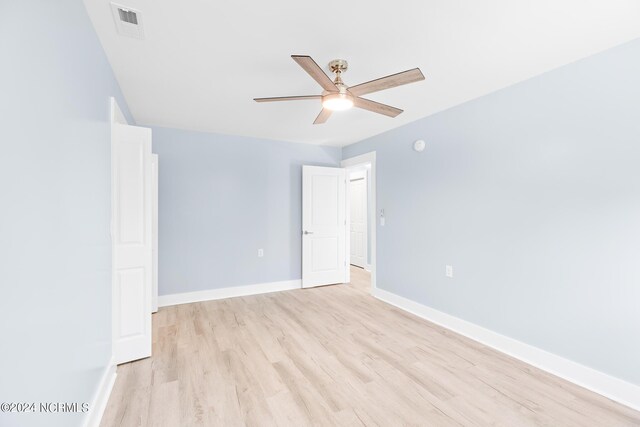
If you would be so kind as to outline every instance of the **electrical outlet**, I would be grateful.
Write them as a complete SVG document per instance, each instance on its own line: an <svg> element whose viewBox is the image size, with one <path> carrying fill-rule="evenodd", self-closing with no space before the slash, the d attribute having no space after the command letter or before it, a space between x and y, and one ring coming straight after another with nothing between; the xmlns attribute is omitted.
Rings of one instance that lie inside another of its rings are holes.
<svg viewBox="0 0 640 427"><path fill-rule="evenodd" d="M258 249L258 257L260 257L260 258L264 256L264 250L262 249Z"/></svg>
<svg viewBox="0 0 640 427"><path fill-rule="evenodd" d="M446 269L445 273L446 277L453 278L453 267L450 265L446 265Z"/></svg>

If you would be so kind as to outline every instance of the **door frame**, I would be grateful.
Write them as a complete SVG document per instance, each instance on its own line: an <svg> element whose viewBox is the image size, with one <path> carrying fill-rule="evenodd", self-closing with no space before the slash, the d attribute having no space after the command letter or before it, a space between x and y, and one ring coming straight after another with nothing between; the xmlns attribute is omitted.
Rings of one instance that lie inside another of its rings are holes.
<svg viewBox="0 0 640 427"><path fill-rule="evenodd" d="M152 286L151 299L152 297L151 309L152 313L156 313L158 310L158 248L158 233L159 185L159 158L158 154L151 153L152 182Z"/></svg>
<svg viewBox="0 0 640 427"><path fill-rule="evenodd" d="M347 175L353 170L369 165L370 167L370 184L371 191L369 195L372 208L367 219L371 227L371 233L369 237L371 248L370 252L371 260L371 287L370 291L373 295L375 289L377 289L377 252L376 248L377 222L377 202L376 198L377 188L376 152L372 151L364 154L345 159L341 161L341 167L346 169ZM350 225L350 193L349 186L346 186L345 198L346 216L346 223L345 227L347 232ZM345 240L345 253L350 255L350 237ZM346 276L347 282L350 282L350 269L348 268L346 272Z"/></svg>

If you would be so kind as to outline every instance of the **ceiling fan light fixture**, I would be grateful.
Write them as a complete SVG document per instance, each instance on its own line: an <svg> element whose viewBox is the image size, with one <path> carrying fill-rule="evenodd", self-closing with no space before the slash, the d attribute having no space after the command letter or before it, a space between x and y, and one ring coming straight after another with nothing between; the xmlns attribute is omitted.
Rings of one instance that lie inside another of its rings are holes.
<svg viewBox="0 0 640 427"><path fill-rule="evenodd" d="M332 111L342 111L347 110L353 107L354 103L352 96L346 93L333 93L322 96L322 107Z"/></svg>
<svg viewBox="0 0 640 427"><path fill-rule="evenodd" d="M329 68L335 75L333 81L324 71L309 55L291 55L293 60L322 87L323 91L321 95L312 95L258 98L253 99L257 102L269 102L320 99L323 107L312 124L324 124L330 117L333 111L342 111L355 107L394 118L404 111L360 96L416 82L425 79L419 67L373 80L353 86L348 86L343 82L341 75L348 70L348 62L342 59L333 60L329 64Z"/></svg>

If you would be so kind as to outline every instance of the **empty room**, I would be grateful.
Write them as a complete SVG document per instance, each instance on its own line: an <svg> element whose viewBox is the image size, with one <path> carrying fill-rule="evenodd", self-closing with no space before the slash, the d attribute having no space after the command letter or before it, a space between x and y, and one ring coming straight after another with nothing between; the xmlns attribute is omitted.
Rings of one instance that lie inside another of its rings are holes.
<svg viewBox="0 0 640 427"><path fill-rule="evenodd" d="M458 0L338 1L0 0L0 317L0 427L381 426L640 426L640 2L633 0Z"/></svg>

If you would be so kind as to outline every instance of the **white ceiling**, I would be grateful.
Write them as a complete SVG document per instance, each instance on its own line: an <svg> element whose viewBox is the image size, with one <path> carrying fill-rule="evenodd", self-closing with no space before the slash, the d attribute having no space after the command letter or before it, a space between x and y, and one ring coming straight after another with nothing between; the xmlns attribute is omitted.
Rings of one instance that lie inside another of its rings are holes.
<svg viewBox="0 0 640 427"><path fill-rule="evenodd" d="M640 36L640 3L636 0L457 0L324 0L320 1L288 0L118 0L119 4L141 10L146 37L144 41L117 35L108 0L84 0L88 10L137 124L152 125L317 144L342 146L388 130L461 103ZM351 85L419 66L427 80L365 96L371 99L406 110L395 119L358 109L335 113L325 125L311 124L320 110L319 100L258 104L251 100L256 97L318 94L321 88L290 58L291 54L311 55L323 68L333 58L347 59L350 67L343 80Z"/></svg>

